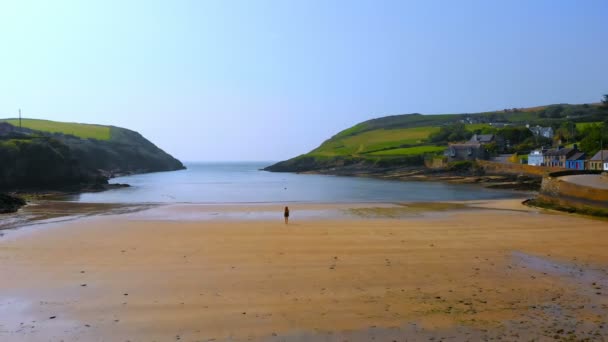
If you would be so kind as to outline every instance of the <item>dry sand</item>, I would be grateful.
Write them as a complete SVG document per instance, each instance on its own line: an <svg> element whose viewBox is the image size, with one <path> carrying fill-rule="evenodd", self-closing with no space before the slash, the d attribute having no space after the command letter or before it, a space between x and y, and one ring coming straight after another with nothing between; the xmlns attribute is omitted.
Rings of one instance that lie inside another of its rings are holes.
<svg viewBox="0 0 608 342"><path fill-rule="evenodd" d="M374 205L292 205L293 223L286 227L282 222L280 205L276 220L223 218L178 220L180 216L190 213L256 212L276 209L232 206L215 207L190 205L161 207L138 213L80 218L74 221L32 226L7 232L0 240L0 341L215 341L234 340L291 341L441 340L477 340L495 338L506 340L585 339L604 340L608 335L608 222L529 209L512 200L445 205L416 206ZM353 215L298 219L298 210L345 210Z"/></svg>

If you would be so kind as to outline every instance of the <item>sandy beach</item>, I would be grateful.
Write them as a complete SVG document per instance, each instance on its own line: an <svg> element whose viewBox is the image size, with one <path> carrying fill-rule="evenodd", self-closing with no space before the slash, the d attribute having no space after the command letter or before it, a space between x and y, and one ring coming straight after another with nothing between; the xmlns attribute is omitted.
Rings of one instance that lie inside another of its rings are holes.
<svg viewBox="0 0 608 342"><path fill-rule="evenodd" d="M141 211L86 217L4 231L0 239L0 341L334 341L477 340L499 338L506 340L605 340L608 336L608 221L527 208L518 199L475 202L400 205L326 204L292 205L292 224L283 225L281 205L221 206L175 205L147 208Z"/></svg>

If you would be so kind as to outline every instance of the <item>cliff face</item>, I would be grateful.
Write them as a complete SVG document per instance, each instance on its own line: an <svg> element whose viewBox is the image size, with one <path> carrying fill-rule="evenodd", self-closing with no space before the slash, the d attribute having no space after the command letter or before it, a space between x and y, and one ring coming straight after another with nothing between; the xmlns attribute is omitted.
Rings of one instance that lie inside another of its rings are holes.
<svg viewBox="0 0 608 342"><path fill-rule="evenodd" d="M56 132L54 133L30 129L12 130L5 128L5 132L0 132L0 190L74 190L101 186L107 183L108 177L117 174L178 170L184 168L182 163L160 149L136 132L121 128L104 126L108 128L109 136L105 139L82 138L75 135Z"/></svg>
<svg viewBox="0 0 608 342"><path fill-rule="evenodd" d="M71 150L75 158L81 162L87 169L102 170L108 174L142 173L151 172L180 170L185 168L181 162L156 146L137 132L122 128L114 127L110 127L111 139L107 140L81 139L70 136L65 136L62 140Z"/></svg>
<svg viewBox="0 0 608 342"><path fill-rule="evenodd" d="M53 189L77 187L81 185L108 182L96 170L87 168L75 158L70 148L59 140L52 138L40 136L15 136L11 139L0 141L0 189L11 190Z"/></svg>
<svg viewBox="0 0 608 342"><path fill-rule="evenodd" d="M22 206L26 204L25 200L21 199L22 198L12 196L5 194L0 193L0 214L15 212Z"/></svg>

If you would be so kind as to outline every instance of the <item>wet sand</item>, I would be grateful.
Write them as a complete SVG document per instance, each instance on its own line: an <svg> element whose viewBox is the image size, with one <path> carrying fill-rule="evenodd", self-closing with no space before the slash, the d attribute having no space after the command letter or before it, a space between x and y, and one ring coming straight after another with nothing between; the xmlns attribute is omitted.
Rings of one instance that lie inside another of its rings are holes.
<svg viewBox="0 0 608 342"><path fill-rule="evenodd" d="M283 225L280 206L224 206L170 205L116 215L97 216L9 230L0 239L0 341L202 341L217 340L301 341L438 340L478 340L496 338L507 340L583 339L602 340L608 336L608 222L527 208L515 200L421 205L292 205L292 225ZM333 212L337 215L297 217L299 212ZM277 219L270 220L262 214L277 209Z"/></svg>

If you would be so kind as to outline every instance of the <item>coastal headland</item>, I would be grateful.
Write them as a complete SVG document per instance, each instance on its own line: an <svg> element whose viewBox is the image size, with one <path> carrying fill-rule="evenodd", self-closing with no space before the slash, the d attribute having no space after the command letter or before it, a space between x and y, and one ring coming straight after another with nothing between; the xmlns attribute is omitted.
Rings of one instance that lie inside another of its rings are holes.
<svg viewBox="0 0 608 342"><path fill-rule="evenodd" d="M203 341L414 340L478 340L496 338L507 340L602 340L608 333L608 241L602 238L608 231L607 221L525 207L518 199L441 203L331 204L292 204L292 223L286 226L281 220L281 205L177 205L155 206L128 213L85 217L59 223L50 222L2 232L0 246L0 340L21 341L58 340Z"/></svg>

